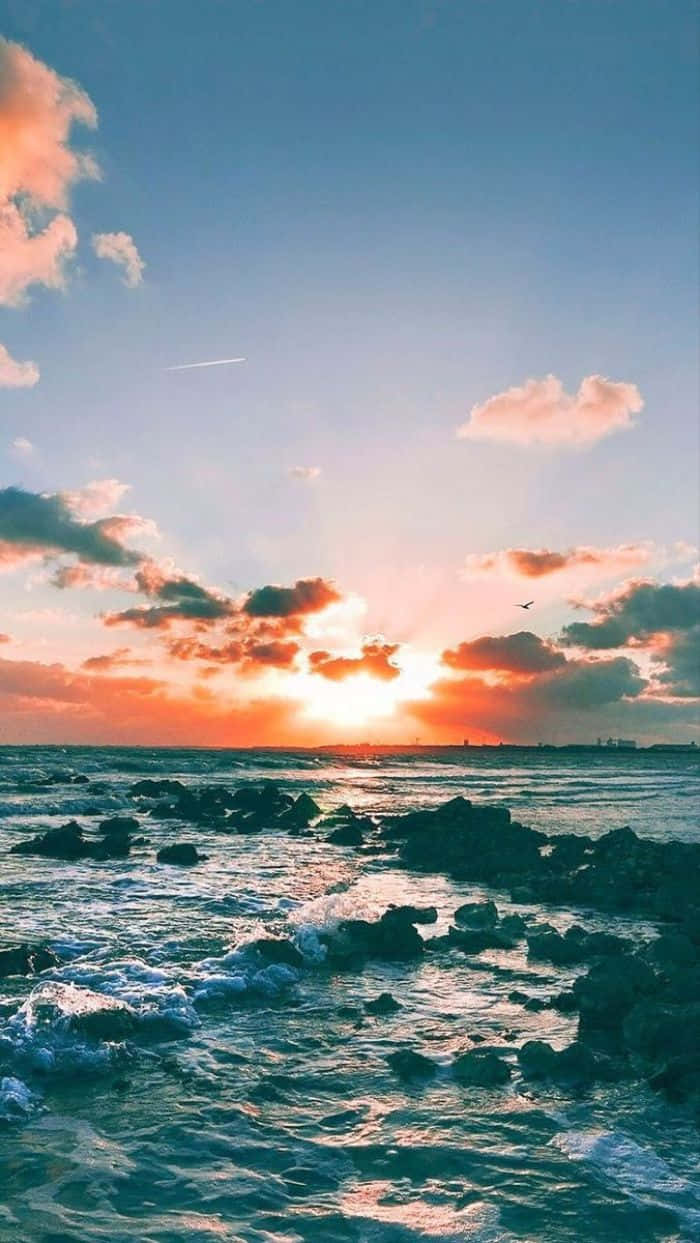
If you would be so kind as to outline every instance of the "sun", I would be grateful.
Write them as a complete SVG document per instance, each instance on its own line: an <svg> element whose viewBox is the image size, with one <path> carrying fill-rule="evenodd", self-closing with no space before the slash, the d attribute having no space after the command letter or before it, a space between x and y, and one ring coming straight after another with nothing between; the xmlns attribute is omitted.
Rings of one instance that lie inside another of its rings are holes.
<svg viewBox="0 0 700 1243"><path fill-rule="evenodd" d="M429 698L430 685L437 675L437 662L433 656L403 650L401 674L393 679L379 679L363 672L335 681L307 672L298 674L294 680L294 696L302 703L302 715L306 718L348 728L358 727L395 717L404 702Z"/></svg>

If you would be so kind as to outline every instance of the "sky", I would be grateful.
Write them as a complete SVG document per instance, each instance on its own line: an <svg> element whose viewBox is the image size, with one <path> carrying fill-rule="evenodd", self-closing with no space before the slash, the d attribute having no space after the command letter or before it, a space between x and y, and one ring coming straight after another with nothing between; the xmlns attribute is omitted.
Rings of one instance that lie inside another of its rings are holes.
<svg viewBox="0 0 700 1243"><path fill-rule="evenodd" d="M592 741L599 735L686 742L700 734L700 580L698 576L698 5L682 0L208 0L5 1L0 30L0 741L306 746L333 742Z"/></svg>

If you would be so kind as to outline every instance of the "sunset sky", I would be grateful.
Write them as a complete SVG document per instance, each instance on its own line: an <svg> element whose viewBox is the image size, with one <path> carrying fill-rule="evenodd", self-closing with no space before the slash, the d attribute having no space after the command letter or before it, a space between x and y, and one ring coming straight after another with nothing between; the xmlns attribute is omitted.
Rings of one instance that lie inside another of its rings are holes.
<svg viewBox="0 0 700 1243"><path fill-rule="evenodd" d="M592 741L600 734L682 742L700 734L700 580L698 576L698 63L695 0L297 0L7 3L0 52L0 742L57 741L263 745L344 741Z"/></svg>

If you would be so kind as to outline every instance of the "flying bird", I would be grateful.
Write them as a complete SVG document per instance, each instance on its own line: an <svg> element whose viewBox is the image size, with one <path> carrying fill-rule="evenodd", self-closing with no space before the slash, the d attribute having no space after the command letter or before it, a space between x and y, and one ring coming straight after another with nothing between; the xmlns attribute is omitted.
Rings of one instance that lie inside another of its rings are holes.
<svg viewBox="0 0 700 1243"><path fill-rule="evenodd" d="M165 368L166 371L178 371L187 369L200 368L240 363L247 361L245 357L230 358L176 365Z"/></svg>
<svg viewBox="0 0 700 1243"><path fill-rule="evenodd" d="M531 601L524 603L519 604L515 607L519 607L525 610L529 610L531 606L534 602L532 599Z"/></svg>

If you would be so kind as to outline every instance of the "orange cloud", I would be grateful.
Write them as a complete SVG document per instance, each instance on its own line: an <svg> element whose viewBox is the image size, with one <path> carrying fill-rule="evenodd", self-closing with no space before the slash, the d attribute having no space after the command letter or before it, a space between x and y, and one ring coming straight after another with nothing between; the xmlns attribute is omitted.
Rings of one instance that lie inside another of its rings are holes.
<svg viewBox="0 0 700 1243"><path fill-rule="evenodd" d="M503 636L486 636L462 643L455 649L443 652L442 663L448 667L457 670L479 670L505 672L517 675L530 675L560 668L567 663L565 655L551 644L530 632L522 631L514 634Z"/></svg>
<svg viewBox="0 0 700 1243"><path fill-rule="evenodd" d="M505 572L517 577L538 578L573 569L600 570L601 575L622 572L649 560L653 547L649 542L622 544L612 547L576 546L564 551L546 549L511 548L483 554L471 554L466 558L463 574L466 578L493 573Z"/></svg>
<svg viewBox="0 0 700 1243"><path fill-rule="evenodd" d="M310 653L309 658L310 671L333 681L340 681L358 674L365 673L381 680L390 681L400 676L401 670L391 659L399 649L399 645L371 641L363 644L360 657L334 657L329 651L319 650Z"/></svg>
<svg viewBox="0 0 700 1243"><path fill-rule="evenodd" d="M590 445L614 432L634 426L632 417L643 409L643 400L635 384L612 381L597 375L584 378L575 396L567 395L559 378L551 374L542 379L528 379L523 386L510 388L473 407L468 420L456 430L458 437L464 439L483 440L527 446L537 445L582 446Z"/></svg>

